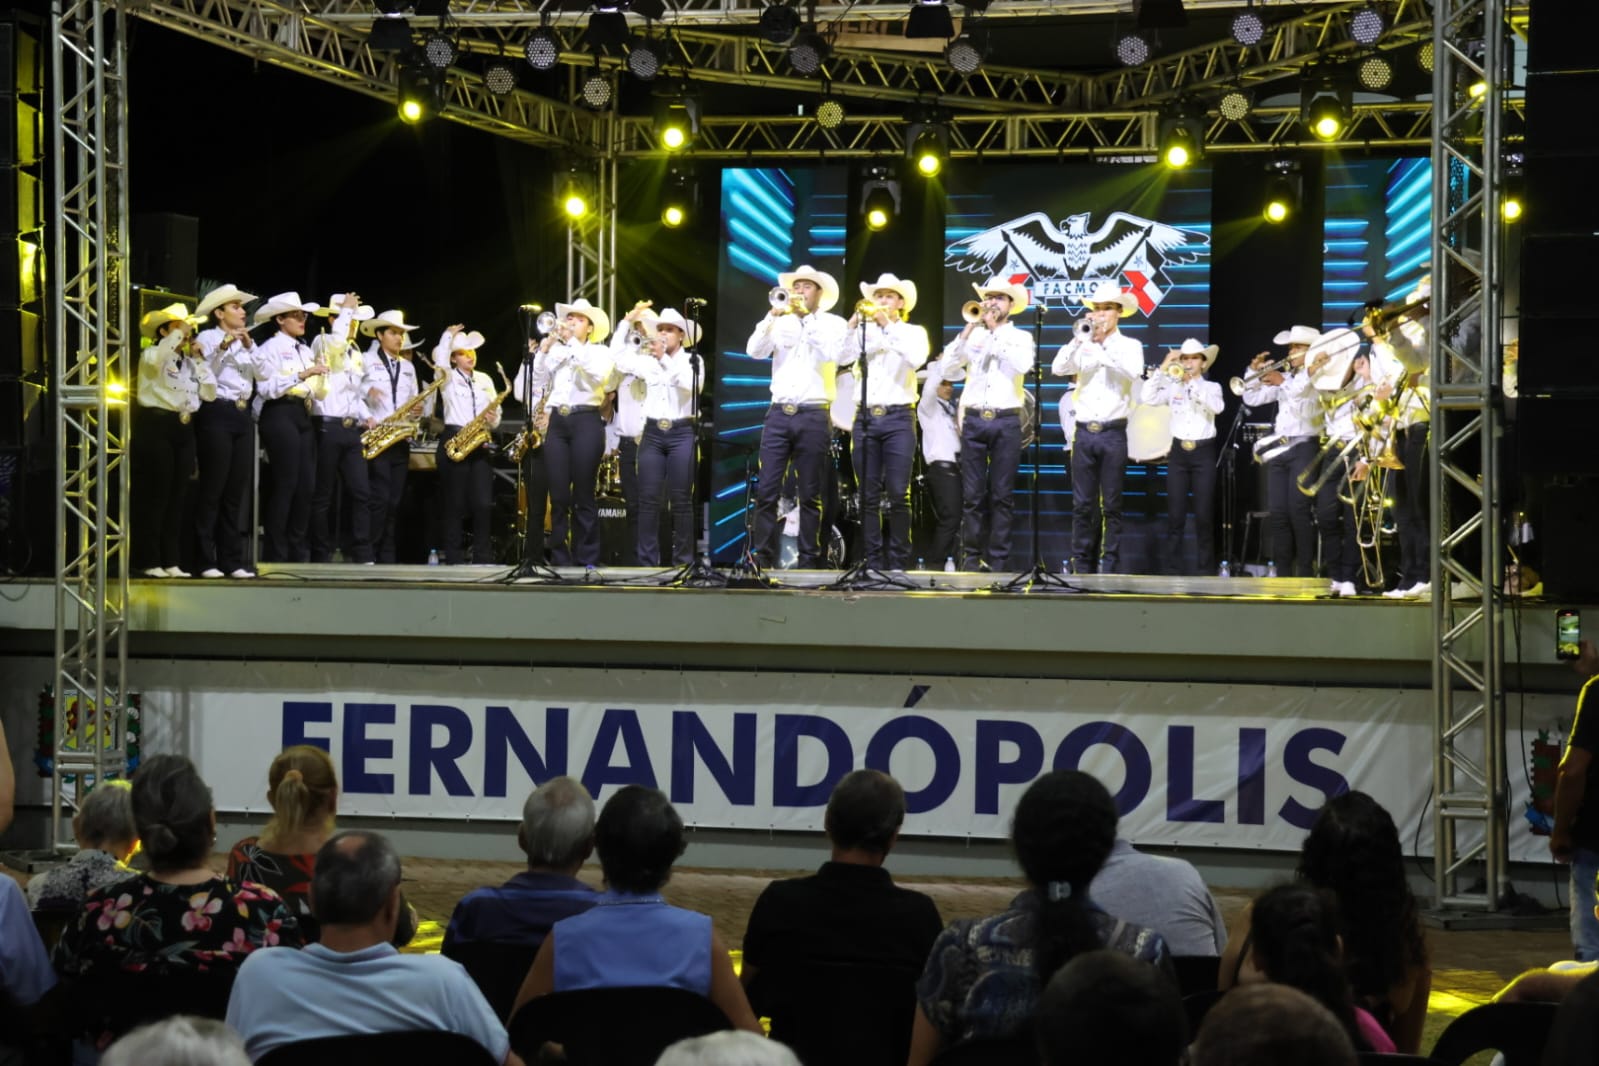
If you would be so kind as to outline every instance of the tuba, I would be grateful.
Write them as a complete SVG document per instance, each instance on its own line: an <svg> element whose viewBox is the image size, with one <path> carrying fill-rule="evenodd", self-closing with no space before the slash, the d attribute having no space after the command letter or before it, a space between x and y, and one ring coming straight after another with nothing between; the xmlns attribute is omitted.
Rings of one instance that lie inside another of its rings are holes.
<svg viewBox="0 0 1599 1066"><path fill-rule="evenodd" d="M499 393L469 422L453 437L446 444L446 453L452 461L461 462L490 440L492 433L490 420L513 389L502 368L501 375L505 383L505 389Z"/></svg>
<svg viewBox="0 0 1599 1066"><path fill-rule="evenodd" d="M423 404L448 382L447 374L439 373L427 388L380 422L362 433L361 440L363 458L371 460L398 443L415 435Z"/></svg>

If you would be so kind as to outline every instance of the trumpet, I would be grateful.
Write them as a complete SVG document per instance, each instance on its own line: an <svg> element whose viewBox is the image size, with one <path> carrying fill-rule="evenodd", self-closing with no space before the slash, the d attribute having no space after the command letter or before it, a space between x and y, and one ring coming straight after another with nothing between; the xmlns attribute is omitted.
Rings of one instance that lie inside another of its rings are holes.
<svg viewBox="0 0 1599 1066"><path fill-rule="evenodd" d="M963 303L961 310L961 314L964 321L968 323L979 323L983 316L984 306L980 301L973 300Z"/></svg>
<svg viewBox="0 0 1599 1066"><path fill-rule="evenodd" d="M798 293L781 286L775 286L769 292L769 303L772 308L786 314L804 315L810 312L804 297Z"/></svg>
<svg viewBox="0 0 1599 1066"><path fill-rule="evenodd" d="M1184 380L1188 374L1180 362L1175 361L1166 364L1161 368L1168 378L1175 382L1180 382Z"/></svg>
<svg viewBox="0 0 1599 1066"><path fill-rule="evenodd" d="M879 305L871 298L863 298L856 303L853 314L864 320L873 319L878 313L887 310Z"/></svg>
<svg viewBox="0 0 1599 1066"><path fill-rule="evenodd" d="M1285 357L1281 359L1258 368L1252 368L1242 377L1235 376L1229 379L1228 386L1230 392L1236 396L1241 396L1247 389L1256 385L1267 373L1280 372L1288 369L1291 362L1291 357Z"/></svg>
<svg viewBox="0 0 1599 1066"><path fill-rule="evenodd" d="M551 311L546 310L539 314L535 323L535 327L540 336L546 336L557 329L559 323L555 314Z"/></svg>

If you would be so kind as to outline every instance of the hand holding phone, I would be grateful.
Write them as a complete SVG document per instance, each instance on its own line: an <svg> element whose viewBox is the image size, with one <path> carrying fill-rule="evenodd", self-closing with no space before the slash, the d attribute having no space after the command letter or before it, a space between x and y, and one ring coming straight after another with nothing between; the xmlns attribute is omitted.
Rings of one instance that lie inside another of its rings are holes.
<svg viewBox="0 0 1599 1066"><path fill-rule="evenodd" d="M1556 658L1560 661L1568 662L1577 660L1581 652L1581 635L1580 612L1573 609L1563 609L1556 612Z"/></svg>

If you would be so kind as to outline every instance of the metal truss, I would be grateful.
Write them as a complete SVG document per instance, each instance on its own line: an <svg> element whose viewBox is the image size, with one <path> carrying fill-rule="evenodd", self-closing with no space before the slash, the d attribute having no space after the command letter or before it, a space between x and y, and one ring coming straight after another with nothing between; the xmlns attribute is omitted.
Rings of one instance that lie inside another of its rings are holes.
<svg viewBox="0 0 1599 1066"><path fill-rule="evenodd" d="M105 0L75 0L58 6L51 20L53 191L50 223L53 251L50 273L56 466L58 476L55 611L54 723L51 845L71 844L71 830L63 831L63 805L72 802L68 790L126 772L126 696L128 572L128 413L134 364L128 349L126 82L125 22L118 4Z"/></svg>
<svg viewBox="0 0 1599 1066"><path fill-rule="evenodd" d="M1432 423L1429 453L1433 637L1435 899L1438 909L1496 911L1508 888L1508 819L1501 584L1500 472L1497 459L1500 418L1496 397L1503 292L1500 208L1510 26L1503 0L1437 0L1434 16L1436 135L1433 151L1433 212L1431 334ZM1465 584L1470 596L1456 603L1450 592L1455 582ZM1468 41L1482 42L1482 53L1474 55ZM1469 87L1479 84L1487 90L1474 96ZM1451 499L1470 505L1451 511Z"/></svg>
<svg viewBox="0 0 1599 1066"><path fill-rule="evenodd" d="M569 224L567 246L567 300L586 298L593 306L615 308L615 289L618 200L617 193L618 164L613 142L616 135L615 117L607 112L598 127L602 138L600 157L594 169L596 191L592 208L585 217Z"/></svg>

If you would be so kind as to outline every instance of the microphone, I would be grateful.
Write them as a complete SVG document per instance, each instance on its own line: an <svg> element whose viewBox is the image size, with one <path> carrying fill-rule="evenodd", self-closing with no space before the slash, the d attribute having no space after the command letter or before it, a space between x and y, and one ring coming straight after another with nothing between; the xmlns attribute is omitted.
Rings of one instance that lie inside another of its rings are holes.
<svg viewBox="0 0 1599 1066"><path fill-rule="evenodd" d="M540 304L533 303L527 303L519 305L518 311L531 312L535 312L543 309Z"/></svg>
<svg viewBox="0 0 1599 1066"><path fill-rule="evenodd" d="M693 308L703 308L708 305L708 300L703 298L691 297L685 297L683 301L686 309Z"/></svg>

